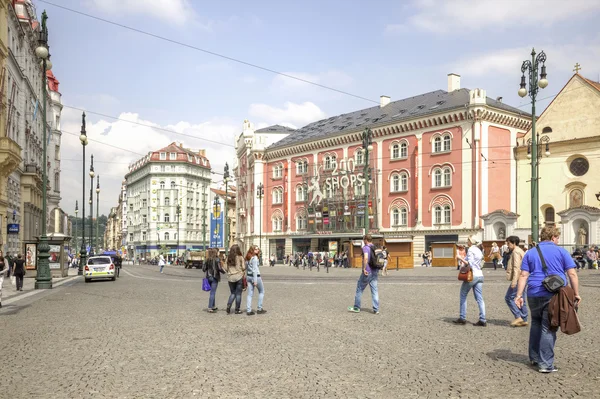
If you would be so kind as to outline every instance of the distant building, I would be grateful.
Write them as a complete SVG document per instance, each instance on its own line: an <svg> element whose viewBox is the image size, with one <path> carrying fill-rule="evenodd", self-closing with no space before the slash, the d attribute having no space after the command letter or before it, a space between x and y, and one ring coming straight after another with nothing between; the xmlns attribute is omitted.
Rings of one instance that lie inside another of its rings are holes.
<svg viewBox="0 0 600 399"><path fill-rule="evenodd" d="M194 151L185 148L180 144L172 143L162 149L152 152L130 165L129 171L126 175L127 238L126 242L130 252L142 258L150 258L162 253L172 258L178 253L182 256L185 250L199 250L209 245L209 231L210 205L208 201L211 179L211 167L204 150Z"/></svg>
<svg viewBox="0 0 600 399"><path fill-rule="evenodd" d="M512 152L518 137L529 129L531 118L526 112L488 97L483 89L460 88L460 75L448 74L448 90L438 90L395 101L386 96L381 96L379 105L319 120L296 130L277 126L256 130L247 121L236 141L237 163L234 169L237 181L238 233L245 246L260 243L264 255L275 254L281 260L285 255L300 252L347 252L354 266L360 265L362 255L360 249L366 223L377 244L386 244L392 258L390 267L411 267L418 262L422 253L432 247L434 258L444 258L454 264L453 245L472 234L483 235L481 216L498 209L516 212L517 192L514 184L517 166ZM368 163L361 136L367 128L371 130L373 150L369 152ZM262 201L257 198L257 186L264 185Z"/></svg>

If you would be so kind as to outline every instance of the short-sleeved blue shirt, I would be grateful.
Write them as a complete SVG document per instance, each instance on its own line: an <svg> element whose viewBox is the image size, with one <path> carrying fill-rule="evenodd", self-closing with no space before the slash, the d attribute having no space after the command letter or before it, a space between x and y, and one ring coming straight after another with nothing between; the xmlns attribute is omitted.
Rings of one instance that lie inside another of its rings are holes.
<svg viewBox="0 0 600 399"><path fill-rule="evenodd" d="M544 273L540 257L536 248L532 248L527 251L523 259L521 269L530 273L528 280L527 291L527 296L538 297L552 296L553 294L546 290L542 283L546 275L556 274L561 276L567 284L566 271L575 267L574 262L569 253L563 248L558 246L550 241L543 241L538 244L543 255L547 266L547 274Z"/></svg>

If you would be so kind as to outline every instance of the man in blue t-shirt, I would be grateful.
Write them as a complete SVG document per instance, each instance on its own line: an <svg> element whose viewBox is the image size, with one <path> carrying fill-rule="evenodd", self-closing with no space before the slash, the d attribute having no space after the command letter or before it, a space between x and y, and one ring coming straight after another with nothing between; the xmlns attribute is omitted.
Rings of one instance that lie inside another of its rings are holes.
<svg viewBox="0 0 600 399"><path fill-rule="evenodd" d="M363 245L362 250L363 254L362 267L362 271L357 283L354 306L348 307L348 311L356 313L360 312L360 307L362 294L368 284L371 289L373 310L374 314L379 314L378 280L378 269L374 268L372 269L369 265L370 256L372 255L372 249L374 252L374 246L372 242L372 238L370 234L366 234L363 238Z"/></svg>
<svg viewBox="0 0 600 399"><path fill-rule="evenodd" d="M568 276L575 294L576 301L580 303L578 279L574 262L569 253L564 248L557 246L560 235L559 229L553 226L546 226L540 232L540 243L528 250L523 258L515 302L520 309L523 305L524 301L522 296L527 283L527 298L530 311L531 325L529 341L529 359L532 366L537 368L540 373L549 373L558 371L554 364L554 347L556 339L556 331L551 331L548 313L548 306L553 294L547 290L542 283L547 275L557 274L564 279L566 285ZM544 272L538 249L542 254L548 270Z"/></svg>

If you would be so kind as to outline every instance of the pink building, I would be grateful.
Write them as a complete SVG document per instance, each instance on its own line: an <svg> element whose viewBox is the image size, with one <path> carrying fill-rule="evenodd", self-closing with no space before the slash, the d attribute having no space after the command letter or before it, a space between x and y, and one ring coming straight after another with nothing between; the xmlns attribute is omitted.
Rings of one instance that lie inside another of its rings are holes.
<svg viewBox="0 0 600 399"><path fill-rule="evenodd" d="M324 119L295 130L279 126L256 130L247 122L236 144L238 157L235 172L239 182L238 205L238 237L244 246L259 242L264 253L276 253L281 260L285 255L300 252L347 252L351 258L360 256L358 249L367 217L369 230L377 242L387 246L392 256L392 267L411 267L420 260L420 255L435 243L466 241L468 235L482 233L481 216L497 210L516 212L516 169L513 151L517 138L529 128L530 116L518 109L487 97L484 89L460 89L460 76L449 74L447 91L439 90L393 102L386 96L381 96L380 105ZM367 158L362 145L362 134L367 127L373 133L372 148ZM264 196L259 201L255 192L260 183L264 188ZM437 257L446 256L441 249Z"/></svg>

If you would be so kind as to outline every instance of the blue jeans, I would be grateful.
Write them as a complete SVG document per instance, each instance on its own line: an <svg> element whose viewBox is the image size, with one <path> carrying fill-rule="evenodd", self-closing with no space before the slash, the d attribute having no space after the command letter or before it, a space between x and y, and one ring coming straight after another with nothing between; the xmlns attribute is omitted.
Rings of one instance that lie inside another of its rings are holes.
<svg viewBox="0 0 600 399"><path fill-rule="evenodd" d="M548 316L548 305L552 297L527 297L531 316L531 324L529 342L529 359L534 362L538 363L540 368L551 368L554 364L554 348L556 340L556 331L550 330L550 324Z"/></svg>
<svg viewBox="0 0 600 399"><path fill-rule="evenodd" d="M160 272L162 273L164 266L165 265L161 265L160 268Z"/></svg>
<svg viewBox="0 0 600 399"><path fill-rule="evenodd" d="M209 310L215 308L215 300L216 292L218 285L218 280L213 277L209 276L208 279L211 287L209 299L209 303L208 308Z"/></svg>
<svg viewBox="0 0 600 399"><path fill-rule="evenodd" d="M230 290L230 298L229 296L227 307L230 308L235 300L236 304L235 311L239 310L241 305L241 296L243 289L243 280L241 279L236 282L228 282Z"/></svg>
<svg viewBox="0 0 600 399"><path fill-rule="evenodd" d="M509 286L505 296L505 300L507 304L515 319L520 318L524 321L527 321L528 315L528 311L527 304L525 300L521 309L518 308L515 303L515 299L517 291L517 287L513 288ZM526 288L522 296L526 297Z"/></svg>
<svg viewBox="0 0 600 399"><path fill-rule="evenodd" d="M356 293L355 296L354 307L360 309L361 303L361 298L364 290L368 284L371 290L373 310L376 311L379 309L378 284L378 271L373 271L366 276L361 270L361 273L357 283Z"/></svg>
<svg viewBox="0 0 600 399"><path fill-rule="evenodd" d="M484 279L483 276L474 277L472 282L468 282L464 281L461 286L460 293L460 319L466 320L467 306L467 296L470 290L473 289L474 296L477 303L479 307L479 320L486 323L485 310L485 305L484 300L482 294L482 288Z"/></svg>
<svg viewBox="0 0 600 399"><path fill-rule="evenodd" d="M254 286L254 282L256 282L258 291L259 292L258 299L257 309L260 310L263 308L264 290L263 282L261 277L256 277L248 276L247 279L248 289L247 287L248 292L247 297L247 312L252 312L252 300L254 292L255 287Z"/></svg>

